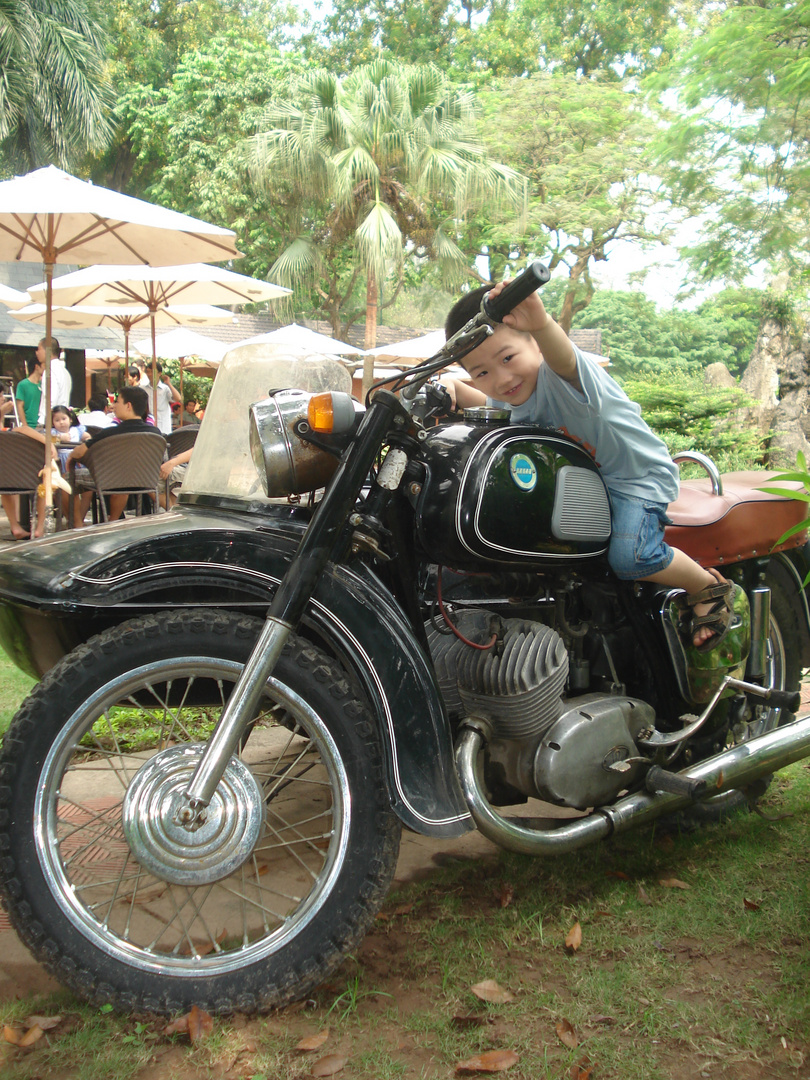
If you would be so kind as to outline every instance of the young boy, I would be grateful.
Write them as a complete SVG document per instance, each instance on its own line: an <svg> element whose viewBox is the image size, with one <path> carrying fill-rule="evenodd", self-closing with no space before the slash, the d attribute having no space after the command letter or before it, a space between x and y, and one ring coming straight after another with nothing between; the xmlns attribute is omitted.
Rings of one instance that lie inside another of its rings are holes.
<svg viewBox="0 0 810 1080"><path fill-rule="evenodd" d="M693 613L688 629L692 644L703 652L715 648L726 633L730 617L728 598L731 587L716 570L703 568L684 553L667 545L664 538L667 505L678 497L679 472L662 441L656 437L641 417L640 409L590 356L580 351L547 312L537 292L515 307L483 342L460 360L474 385L451 379L442 379L458 408L480 406L490 400L510 408L512 422L532 423L561 430L581 443L595 457L610 495L613 524L607 559L619 579L650 581L686 590L686 603ZM448 339L478 312L483 295L498 296L506 282L483 287L464 295L448 313L444 329Z"/></svg>
<svg viewBox="0 0 810 1080"><path fill-rule="evenodd" d="M147 423L149 401L147 392L139 386L124 386L118 392L114 406L114 413L119 422L100 431L94 437L78 446L71 453L67 461L80 462L88 450L104 439L129 432L142 432L155 433L155 427ZM92 491L74 496L74 528L81 528L92 498ZM109 519L114 520L122 515L129 497L127 492L109 494L110 510Z"/></svg>

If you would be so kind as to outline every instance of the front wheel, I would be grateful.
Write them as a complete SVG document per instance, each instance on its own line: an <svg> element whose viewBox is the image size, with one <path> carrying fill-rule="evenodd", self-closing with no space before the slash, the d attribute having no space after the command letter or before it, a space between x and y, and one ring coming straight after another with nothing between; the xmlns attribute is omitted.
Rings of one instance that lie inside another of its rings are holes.
<svg viewBox="0 0 810 1080"><path fill-rule="evenodd" d="M201 834L192 838L165 809L182 792L262 626L239 615L181 612L137 619L108 631L75 650L51 671L26 700L8 732L0 761L0 886L12 922L23 941L48 970L80 995L127 1010L182 1012L194 1005L215 1013L263 1011L306 995L338 966L363 935L383 901L395 868L401 828L386 799L380 745L370 714L333 661L301 639L290 639L266 687L263 702L212 801Z"/></svg>

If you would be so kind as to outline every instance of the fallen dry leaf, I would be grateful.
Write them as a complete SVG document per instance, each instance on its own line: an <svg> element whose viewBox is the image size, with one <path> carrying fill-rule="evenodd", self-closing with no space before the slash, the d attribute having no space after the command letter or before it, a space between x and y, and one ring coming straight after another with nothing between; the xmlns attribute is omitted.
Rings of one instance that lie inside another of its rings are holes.
<svg viewBox="0 0 810 1080"><path fill-rule="evenodd" d="M191 1009L188 1015L188 1032L190 1040L193 1044L200 1042L206 1039L213 1032L214 1022L212 1016L205 1011L200 1009L195 1005Z"/></svg>
<svg viewBox="0 0 810 1080"><path fill-rule="evenodd" d="M28 1047L39 1041L43 1037L44 1033L43 1029L37 1025L33 1025L19 1040L17 1045L21 1047Z"/></svg>
<svg viewBox="0 0 810 1080"><path fill-rule="evenodd" d="M491 1017L479 1014L467 1014L465 1015L456 1015L452 1017L450 1022L453 1027L461 1030L483 1026L488 1023L494 1023Z"/></svg>
<svg viewBox="0 0 810 1080"><path fill-rule="evenodd" d="M326 1028L315 1034L300 1040L295 1049L302 1052L310 1052L320 1048L327 1040L329 1036L329 1028Z"/></svg>
<svg viewBox="0 0 810 1080"><path fill-rule="evenodd" d="M744 910L755 911L760 909L760 904L749 900L743 897Z"/></svg>
<svg viewBox="0 0 810 1080"><path fill-rule="evenodd" d="M638 898L641 903L648 906L652 906L652 901L646 892L642 885L638 885Z"/></svg>
<svg viewBox="0 0 810 1080"><path fill-rule="evenodd" d="M39 1016L29 1016L24 1021L25 1028L32 1028L38 1026L44 1031L50 1030L62 1022L62 1015L58 1015L49 1017Z"/></svg>
<svg viewBox="0 0 810 1080"><path fill-rule="evenodd" d="M506 884L501 889L499 897L499 906L502 908L509 906L512 902L514 898L514 887L510 884Z"/></svg>
<svg viewBox="0 0 810 1080"><path fill-rule="evenodd" d="M493 1003L502 1004L514 1001L514 995L509 991L503 988L495 980L484 980L471 988L473 994L479 999Z"/></svg>
<svg viewBox="0 0 810 1080"><path fill-rule="evenodd" d="M5 1025L3 1031L3 1037L6 1042L14 1045L18 1045L22 1034L9 1025Z"/></svg>
<svg viewBox="0 0 810 1080"><path fill-rule="evenodd" d="M674 888L687 890L691 888L691 886L684 882L676 878L667 878L663 879L659 879L659 884L666 888Z"/></svg>
<svg viewBox="0 0 810 1080"><path fill-rule="evenodd" d="M582 931L580 923L576 922L566 935L565 942L565 948L570 954L576 951L580 948L582 941Z"/></svg>
<svg viewBox="0 0 810 1080"><path fill-rule="evenodd" d="M629 875L624 872L616 870L609 870L605 873L607 877L613 877L622 880L630 881Z"/></svg>
<svg viewBox="0 0 810 1080"><path fill-rule="evenodd" d="M458 1063L455 1068L456 1072L484 1072L491 1073L504 1071L511 1067L519 1061L519 1055L512 1050L491 1050L475 1056Z"/></svg>
<svg viewBox="0 0 810 1080"><path fill-rule="evenodd" d="M312 1076L321 1077L326 1077L334 1075L343 1069L347 1062L347 1058L336 1054L329 1054L314 1063L310 1071Z"/></svg>
<svg viewBox="0 0 810 1080"><path fill-rule="evenodd" d="M570 1048L574 1048L579 1044L572 1024L567 1019L563 1019L556 1024L555 1029L559 1038L564 1044Z"/></svg>

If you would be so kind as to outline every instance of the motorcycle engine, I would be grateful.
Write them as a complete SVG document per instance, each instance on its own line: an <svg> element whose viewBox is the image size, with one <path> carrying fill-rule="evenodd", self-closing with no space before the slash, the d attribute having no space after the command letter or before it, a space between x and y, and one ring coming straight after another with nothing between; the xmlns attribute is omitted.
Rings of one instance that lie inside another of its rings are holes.
<svg viewBox="0 0 810 1080"><path fill-rule="evenodd" d="M487 728L487 780L494 802L502 805L522 801L529 797L582 810L609 803L634 782L642 767L627 760L640 756L635 741L641 731L654 727L655 713L647 703L621 694L590 693L566 699L569 659L564 641L554 628L538 622L500 618L483 609L467 609L453 617L461 638L430 623L426 628L439 686L451 719L476 718Z"/></svg>

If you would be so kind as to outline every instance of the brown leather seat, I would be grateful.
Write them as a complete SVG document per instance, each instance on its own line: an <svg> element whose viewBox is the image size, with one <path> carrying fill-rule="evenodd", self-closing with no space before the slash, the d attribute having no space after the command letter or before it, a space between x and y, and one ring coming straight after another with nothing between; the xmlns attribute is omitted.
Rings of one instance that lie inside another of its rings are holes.
<svg viewBox="0 0 810 1080"><path fill-rule="evenodd" d="M723 495L713 494L710 479L682 480L679 498L669 506L668 513L674 524L666 529L667 542L685 552L703 566L722 566L752 557L802 545L807 541L807 531L803 530L776 547L777 541L790 527L806 519L808 506L805 502L761 491L763 486L802 491L804 486L798 481L773 482L778 473L765 471L751 471L722 474Z"/></svg>

